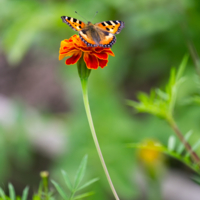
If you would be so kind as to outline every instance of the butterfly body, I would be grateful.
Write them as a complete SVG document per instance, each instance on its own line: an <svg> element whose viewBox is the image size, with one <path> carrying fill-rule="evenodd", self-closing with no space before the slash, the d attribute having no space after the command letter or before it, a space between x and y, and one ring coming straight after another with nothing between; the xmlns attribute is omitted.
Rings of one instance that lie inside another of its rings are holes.
<svg viewBox="0 0 200 200"><path fill-rule="evenodd" d="M74 18L69 17L65 16L60 17L62 18L63 22L69 25L73 30L78 31L79 31L79 35L81 39L87 46L96 47L98 46L106 48L110 48L116 42L116 38L115 34L119 34L121 30L124 26L124 22L116 20L117 21L106 21L94 24L93 24L90 22L89 21L87 25L83 22Z"/></svg>

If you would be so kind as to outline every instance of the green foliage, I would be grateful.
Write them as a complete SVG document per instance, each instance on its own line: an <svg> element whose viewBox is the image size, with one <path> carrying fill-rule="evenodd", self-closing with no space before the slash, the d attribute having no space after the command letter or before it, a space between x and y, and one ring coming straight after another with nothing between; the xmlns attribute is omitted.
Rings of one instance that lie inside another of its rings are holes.
<svg viewBox="0 0 200 200"><path fill-rule="evenodd" d="M171 68L170 78L168 83L166 86L164 91L160 89L152 90L151 89L150 95L148 95L144 93L140 93L138 96L139 102L132 101L128 101L129 105L134 107L138 112L142 112L149 113L154 115L165 119L170 122L172 119L173 114L176 101L177 94L180 87L184 80L182 76L187 63L188 58L186 55L180 65L177 74L175 68Z"/></svg>
<svg viewBox="0 0 200 200"><path fill-rule="evenodd" d="M29 188L27 187L23 190L22 197L16 196L15 191L13 185L9 183L8 186L9 192L9 196L6 196L2 188L0 188L0 200L28 200L28 194Z"/></svg>
<svg viewBox="0 0 200 200"><path fill-rule="evenodd" d="M194 162L192 162L190 157L188 156L188 152L186 151L183 152L184 149L183 144L178 141L177 142L178 145L176 147L176 139L174 136L170 136L168 140L168 146L165 146L160 144L159 147L160 148L155 149L158 151L177 160L178 160L198 174L200 175L200 170L197 164L194 164ZM148 147L142 143L130 143L132 144L128 144L127 147L132 148L142 149L146 149L148 150ZM191 132L188 132L185 136L186 141L188 141L189 137L188 135L191 135ZM199 147L199 140L197 143ZM193 148L194 151L194 147L197 145L194 145ZM152 149L150 148L149 148L150 151Z"/></svg>
<svg viewBox="0 0 200 200"><path fill-rule="evenodd" d="M79 186L85 174L86 167L87 161L87 156L85 156L82 161L78 169L74 180L74 184L72 184L67 173L68 172L66 172L62 170L62 174L65 181L66 186L67 186L70 191L70 193L68 196L65 191L66 190L63 190L59 184L52 180L52 183L55 187L58 192L62 198L62 199L67 200L72 200L81 199L85 198L94 194L94 192L89 192L77 195L76 194L78 191L83 189L86 187L87 187L98 180L98 178L95 178L87 182L81 186Z"/></svg>
<svg viewBox="0 0 200 200"><path fill-rule="evenodd" d="M149 96L143 93L138 96L139 102L128 101L128 104L132 106L140 112L150 113L151 114L162 118L166 120L182 142L176 150L176 139L174 136L170 136L168 140L168 147L163 146L160 150L161 152L173 157L179 160L188 166L195 171L200 174L200 170L197 162L195 165L191 160L190 156L193 151L196 151L200 144L200 139L190 149L186 146L190 143L188 141L192 134L192 130L186 133L184 139L182 139L182 134L179 130L177 126L173 117L173 114L176 102L177 95L180 87L184 80L183 74L188 58L185 56L176 74L174 67L172 68L169 81L165 88L165 90L163 91L159 89L151 91ZM132 147L144 148L142 145L138 144L136 145L132 145ZM183 154L184 147L187 147L185 155ZM187 145L183 145L186 144L187 142ZM196 161L198 160L193 160Z"/></svg>
<svg viewBox="0 0 200 200"><path fill-rule="evenodd" d="M76 195L77 192L89 186L100 179L96 178L95 178L87 182L80 186L79 186L84 176L86 170L87 158L87 154L83 159L77 171L73 186L72 184L67 173L63 170L62 169L62 174L66 185L70 191L70 194L68 195L65 190L63 190L59 184L52 180L52 183L61 197L61 199L68 200L73 200L82 199L90 196L94 194L94 192L87 192L80 194ZM55 193L51 191L49 191L48 184L48 172L41 172L41 174L42 180L41 180L37 194L34 194L32 198L34 200L54 200L59 198L55 198ZM0 200L27 200L28 198L28 192L29 188L27 186L24 190L22 194L22 197L16 196L15 191L13 185L9 183L8 186L9 192L9 196L7 196L4 192L2 188L0 188Z"/></svg>

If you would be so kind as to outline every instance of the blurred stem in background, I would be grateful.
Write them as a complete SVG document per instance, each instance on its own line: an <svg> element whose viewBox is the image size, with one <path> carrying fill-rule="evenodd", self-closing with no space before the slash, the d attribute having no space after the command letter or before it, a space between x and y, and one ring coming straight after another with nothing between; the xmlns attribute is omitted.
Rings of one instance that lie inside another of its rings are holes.
<svg viewBox="0 0 200 200"><path fill-rule="evenodd" d="M44 171L40 173L40 175L42 179L39 186L38 192L38 196L41 200L42 198L43 193L45 196L45 200L48 200L49 198L48 192L49 194L48 183L49 173L46 171Z"/></svg>
<svg viewBox="0 0 200 200"><path fill-rule="evenodd" d="M176 123L172 117L170 121L169 119L168 122L171 127L176 134L177 136L185 147L188 152L188 154L189 152L194 162L198 165L198 166L200 170L200 159L198 155L197 155L195 151L193 151L192 147L190 145L184 137L184 136L178 127Z"/></svg>
<svg viewBox="0 0 200 200"><path fill-rule="evenodd" d="M145 112L154 115L163 119L168 123L175 133L188 152L191 156L192 160L197 164L198 168L199 171L200 169L200 159L199 157L190 145L178 127L176 122L173 116L174 116L174 110L177 99L177 95L181 84L185 81L185 78L183 77L183 73L187 64L188 56L185 56L182 61L177 72L177 74L175 68L172 68L168 84L166 86L164 91L160 89L152 90L149 96L144 93L140 93L138 96L139 102L129 101L128 102L129 105L134 107L135 108L140 112Z"/></svg>
<svg viewBox="0 0 200 200"><path fill-rule="evenodd" d="M77 65L80 79L81 79L82 90L83 94L83 99L86 112L87 117L92 135L95 145L96 148L102 165L106 176L112 191L114 196L116 200L119 200L119 198L113 184L108 171L102 154L98 140L96 134L94 126L90 109L88 97L88 93L87 88L88 78L90 74L91 71L92 70L87 68L85 63L83 59L83 57L81 57L78 62Z"/></svg>

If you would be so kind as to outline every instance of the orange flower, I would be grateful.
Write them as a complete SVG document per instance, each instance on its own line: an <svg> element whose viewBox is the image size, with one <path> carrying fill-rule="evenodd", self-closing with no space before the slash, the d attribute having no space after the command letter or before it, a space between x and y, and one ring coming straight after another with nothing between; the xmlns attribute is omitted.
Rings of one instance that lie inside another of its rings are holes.
<svg viewBox="0 0 200 200"><path fill-rule="evenodd" d="M114 54L110 48L96 47L87 47L87 45L83 42L81 40L78 35L73 35L71 38L61 41L61 45L59 53L59 60L60 60L67 56L72 56L66 60L66 64L68 65L75 64L80 59L82 55L88 69L96 69L100 66L101 68L105 68L103 67L107 66L108 60L108 55L114 56Z"/></svg>

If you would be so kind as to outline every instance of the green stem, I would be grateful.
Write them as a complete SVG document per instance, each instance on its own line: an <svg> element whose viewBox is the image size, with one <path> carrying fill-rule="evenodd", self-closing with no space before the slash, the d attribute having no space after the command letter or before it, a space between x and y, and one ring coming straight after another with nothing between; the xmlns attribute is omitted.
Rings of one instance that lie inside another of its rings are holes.
<svg viewBox="0 0 200 200"><path fill-rule="evenodd" d="M102 165L108 181L114 196L116 200L119 200L119 198L117 194L111 179L105 163L100 147L98 141L94 127L92 118L89 104L87 90L87 79L81 79L82 89L83 95L83 99L86 112L90 128L95 145L100 159Z"/></svg>
<svg viewBox="0 0 200 200"><path fill-rule="evenodd" d="M69 200L72 200L74 196L75 192L76 191L73 191L70 196Z"/></svg>
<svg viewBox="0 0 200 200"><path fill-rule="evenodd" d="M200 159L196 153L196 151L195 153L189 143L185 139L183 135L175 122L173 118L169 119L168 118L168 122L172 129L173 129L177 136L183 144L188 152L189 152L193 160L198 166L200 169Z"/></svg>
<svg viewBox="0 0 200 200"><path fill-rule="evenodd" d="M42 191L44 188L45 198L46 200L50 199L48 197L48 181L49 173L47 171L43 171L40 173L41 179L42 177L42 182L40 190L40 197L42 193Z"/></svg>

